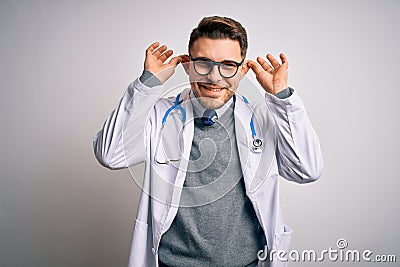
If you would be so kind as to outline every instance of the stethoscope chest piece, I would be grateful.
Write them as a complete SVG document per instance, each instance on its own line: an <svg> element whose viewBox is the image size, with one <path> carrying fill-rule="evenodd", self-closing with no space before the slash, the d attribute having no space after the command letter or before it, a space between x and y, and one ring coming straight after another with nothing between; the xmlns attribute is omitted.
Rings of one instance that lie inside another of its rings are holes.
<svg viewBox="0 0 400 267"><path fill-rule="evenodd" d="M253 140L251 144L251 148L252 152L257 153L261 153L262 151L262 149L263 143L261 139L256 137L257 136L256 131L254 125L253 118L254 114L253 112L250 122L250 127L252 135ZM249 103L247 99L243 96L242 97L244 102L249 105Z"/></svg>
<svg viewBox="0 0 400 267"><path fill-rule="evenodd" d="M258 153L262 152L262 148L263 144L262 140L258 138L254 138L252 142L252 150L254 153Z"/></svg>

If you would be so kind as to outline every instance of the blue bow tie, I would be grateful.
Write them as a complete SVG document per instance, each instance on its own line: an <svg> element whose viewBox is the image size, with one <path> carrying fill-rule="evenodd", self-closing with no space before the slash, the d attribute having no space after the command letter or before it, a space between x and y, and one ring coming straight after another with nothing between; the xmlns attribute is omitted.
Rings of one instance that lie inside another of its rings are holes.
<svg viewBox="0 0 400 267"><path fill-rule="evenodd" d="M201 121L204 126L212 126L214 124L217 117L216 111L212 109L207 109L203 114L202 118L201 116Z"/></svg>

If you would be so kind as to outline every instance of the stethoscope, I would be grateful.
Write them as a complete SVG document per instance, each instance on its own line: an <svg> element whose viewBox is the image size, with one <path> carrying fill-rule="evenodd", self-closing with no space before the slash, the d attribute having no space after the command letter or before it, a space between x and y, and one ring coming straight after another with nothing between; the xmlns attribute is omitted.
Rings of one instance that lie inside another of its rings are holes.
<svg viewBox="0 0 400 267"><path fill-rule="evenodd" d="M179 100L181 95L181 93L180 93L176 96L174 104L167 110L163 117L162 122L161 129L156 148L156 157L155 159L157 163L162 164L169 164L172 162L179 161L180 159L181 158L175 159L167 159L164 161L159 161L157 158L157 153L158 153L163 130L164 130L164 126L166 125L168 116L176 109L180 110L181 116L181 120L184 126L186 119L186 112L181 105L182 101L184 100ZM255 129L253 120L254 114L253 110L252 112L252 116L250 122L250 127L252 135L251 150L252 152L257 153L261 153L263 145L263 141L259 138L258 139L256 131ZM250 105L247 99L243 96L242 97L244 102L249 106L251 106Z"/></svg>

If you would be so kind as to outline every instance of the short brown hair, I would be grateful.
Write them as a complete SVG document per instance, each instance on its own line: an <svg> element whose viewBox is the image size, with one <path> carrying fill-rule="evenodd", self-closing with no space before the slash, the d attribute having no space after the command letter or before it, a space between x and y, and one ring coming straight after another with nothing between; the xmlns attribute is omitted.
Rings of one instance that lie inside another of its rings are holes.
<svg viewBox="0 0 400 267"><path fill-rule="evenodd" d="M190 36L189 45L189 51L196 40L202 37L213 39L230 39L239 41L241 52L242 57L245 58L248 46L247 35L246 31L242 25L237 21L233 19L226 17L214 16L209 17L204 17L198 24L197 28L193 29Z"/></svg>

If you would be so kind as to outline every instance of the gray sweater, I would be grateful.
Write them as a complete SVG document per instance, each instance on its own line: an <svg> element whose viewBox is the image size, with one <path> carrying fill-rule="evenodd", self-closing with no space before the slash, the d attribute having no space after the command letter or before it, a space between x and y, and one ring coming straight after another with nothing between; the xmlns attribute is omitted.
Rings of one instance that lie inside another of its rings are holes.
<svg viewBox="0 0 400 267"><path fill-rule="evenodd" d="M264 247L266 242L264 233L257 218L252 205L246 194L236 141L233 111L234 102L212 126L203 126L199 119L195 119L194 137L190 155L190 160L178 211L176 216L170 228L162 237L159 249L159 260L168 266L180 267L195 266L227 266L232 267L257 266L257 252ZM195 111L195 117L202 116Z"/></svg>

